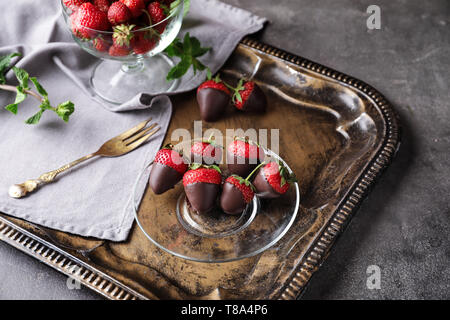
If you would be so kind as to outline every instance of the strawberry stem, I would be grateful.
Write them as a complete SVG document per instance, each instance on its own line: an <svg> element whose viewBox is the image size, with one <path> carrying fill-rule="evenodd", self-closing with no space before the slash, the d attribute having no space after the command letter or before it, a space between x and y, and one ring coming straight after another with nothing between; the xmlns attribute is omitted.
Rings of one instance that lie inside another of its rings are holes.
<svg viewBox="0 0 450 320"><path fill-rule="evenodd" d="M258 165L247 177L245 180L245 181L249 181L250 177L263 165L266 163L264 161Z"/></svg>

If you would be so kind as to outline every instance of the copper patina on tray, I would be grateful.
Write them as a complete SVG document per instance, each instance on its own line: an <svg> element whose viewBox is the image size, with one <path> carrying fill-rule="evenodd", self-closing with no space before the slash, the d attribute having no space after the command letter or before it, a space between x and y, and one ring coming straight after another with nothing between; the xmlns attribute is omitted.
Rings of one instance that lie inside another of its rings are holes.
<svg viewBox="0 0 450 320"><path fill-rule="evenodd" d="M287 233L276 245L259 255L238 261L209 264L184 260L170 255L149 242L135 224L127 242L117 243L81 237L41 227L4 215L0 215L0 238L60 271L79 280L85 285L110 299L297 299L313 274L325 259L334 242L382 172L390 163L399 145L399 130L396 116L389 102L377 91L363 82L318 64L248 38L242 41L221 71L225 78L235 80L241 76L252 77L268 95L269 109L265 115L251 115L233 112L215 124L203 123L204 130L213 126L221 130L228 128L280 128L280 147L281 155L300 179L301 203L296 220ZM168 133L177 128L193 129L193 121L200 119L194 92L173 98L174 113ZM152 204L145 196L140 209L151 210Z"/></svg>

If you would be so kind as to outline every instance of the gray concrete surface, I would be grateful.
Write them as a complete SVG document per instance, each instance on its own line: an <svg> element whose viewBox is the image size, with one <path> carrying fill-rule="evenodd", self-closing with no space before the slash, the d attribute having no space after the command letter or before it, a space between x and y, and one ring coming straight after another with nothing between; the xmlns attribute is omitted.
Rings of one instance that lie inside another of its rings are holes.
<svg viewBox="0 0 450 320"><path fill-rule="evenodd" d="M225 0L225 2L247 9L268 18L272 22L257 37L265 42L344 72L367 82L382 92L394 105L400 115L403 127L403 144L394 163L375 188L336 245L326 262L313 278L303 298L308 299L450 299L450 270L449 207L450 173L449 165L450 137L449 71L450 63L450 2L446 0L419 1L415 0L379 0L375 1L335 0L280 0L275 3L269 0L247 1L241 0ZM23 299L94 299L99 297L85 289L72 291L65 288L65 277L0 242L0 298ZM381 29L369 31L366 26L366 9L371 3L381 7ZM367 276L366 271L371 264L381 268L381 288L369 290L366 285Z"/></svg>

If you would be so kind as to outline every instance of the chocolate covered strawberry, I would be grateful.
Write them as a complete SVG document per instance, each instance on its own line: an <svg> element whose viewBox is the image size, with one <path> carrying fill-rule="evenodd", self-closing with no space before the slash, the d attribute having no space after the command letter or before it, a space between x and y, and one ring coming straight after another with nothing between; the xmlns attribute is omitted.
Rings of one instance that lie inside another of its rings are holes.
<svg viewBox="0 0 450 320"><path fill-rule="evenodd" d="M276 198L286 193L292 183L296 182L297 180L294 174L289 172L287 168L279 161L272 161L265 165L260 169L253 182L257 192L257 195L262 198Z"/></svg>
<svg viewBox="0 0 450 320"><path fill-rule="evenodd" d="M233 95L233 103L236 108L242 111L259 112L265 112L267 105L267 99L264 93L261 89L255 82L251 81L244 82L242 78L238 84Z"/></svg>
<svg viewBox="0 0 450 320"><path fill-rule="evenodd" d="M254 197L254 188L248 177L245 179L237 175L232 175L226 179L223 188L220 200L220 205L222 209L225 213L233 215L242 213L247 206L252 200Z"/></svg>
<svg viewBox="0 0 450 320"><path fill-rule="evenodd" d="M227 166L230 172L240 176L245 177L257 167L259 163L263 161L265 156L264 151L258 144L247 139L236 137L228 146L226 156L227 162Z"/></svg>
<svg viewBox="0 0 450 320"><path fill-rule="evenodd" d="M216 165L209 166L197 164L191 165L191 169L186 172L183 177L183 183L186 196L193 210L199 213L205 213L211 210L214 206L219 193L222 180L220 169Z"/></svg>
<svg viewBox="0 0 450 320"><path fill-rule="evenodd" d="M202 141L198 141L193 144L191 148L191 161L194 163L217 164L221 163L222 155L222 151L223 147L216 144L211 140L204 140Z"/></svg>
<svg viewBox="0 0 450 320"><path fill-rule="evenodd" d="M204 82L198 87L197 92L197 101L199 106L201 118L205 121L212 122L218 120L225 111L227 107L230 103L230 91L218 75L213 80L208 72L208 80Z"/></svg>
<svg viewBox="0 0 450 320"><path fill-rule="evenodd" d="M87 2L81 5L78 10L74 12L71 16L71 20L72 30L75 35L80 38L89 39L96 36L96 32L92 30L104 31L108 30L110 26L106 13L102 12L91 3Z"/></svg>
<svg viewBox="0 0 450 320"><path fill-rule="evenodd" d="M173 145L169 144L157 152L152 166L149 185L155 194L161 194L170 189L183 178L183 174L187 171L188 167L183 158L181 153L173 150Z"/></svg>
<svg viewBox="0 0 450 320"><path fill-rule="evenodd" d="M124 23L128 21L132 18L132 16L131 12L126 5L119 1L115 1L109 8L107 12L109 21L113 26L116 25Z"/></svg>

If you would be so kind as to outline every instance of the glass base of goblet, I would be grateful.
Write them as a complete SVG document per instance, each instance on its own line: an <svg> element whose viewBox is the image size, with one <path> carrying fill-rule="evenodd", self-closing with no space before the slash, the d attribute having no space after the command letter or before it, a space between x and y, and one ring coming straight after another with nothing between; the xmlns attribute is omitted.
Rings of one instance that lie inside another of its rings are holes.
<svg viewBox="0 0 450 320"><path fill-rule="evenodd" d="M95 93L104 100L111 103L120 105L130 100L140 93L157 94L163 92L171 92L175 87L178 81L167 81L166 77L170 69L174 66L174 62L170 58L163 54L159 54L150 58L137 60L134 62L120 62L112 60L101 60L94 68L90 81Z"/></svg>

